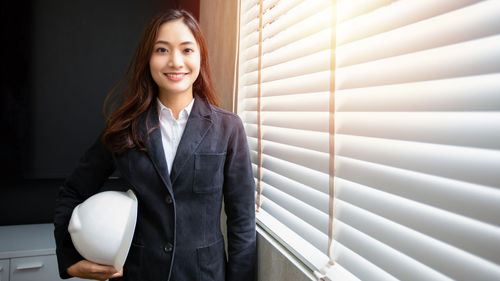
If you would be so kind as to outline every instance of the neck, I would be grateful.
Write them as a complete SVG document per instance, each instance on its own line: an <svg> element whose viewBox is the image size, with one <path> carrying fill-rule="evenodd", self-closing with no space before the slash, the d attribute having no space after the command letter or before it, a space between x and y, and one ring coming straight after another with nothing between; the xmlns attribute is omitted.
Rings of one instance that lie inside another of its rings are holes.
<svg viewBox="0 0 500 281"><path fill-rule="evenodd" d="M159 92L159 98L162 104L167 107L171 110L175 119L178 119L179 115L180 112L193 100L193 96L192 92L188 93L176 94L169 94Z"/></svg>

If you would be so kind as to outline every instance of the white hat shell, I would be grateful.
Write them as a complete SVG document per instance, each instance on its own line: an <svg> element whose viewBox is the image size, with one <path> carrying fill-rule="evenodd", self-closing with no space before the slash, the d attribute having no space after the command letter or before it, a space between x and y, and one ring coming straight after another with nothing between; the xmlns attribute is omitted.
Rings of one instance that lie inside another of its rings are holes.
<svg viewBox="0 0 500 281"><path fill-rule="evenodd" d="M74 208L68 228L74 245L78 252L87 260L100 264L114 266L118 271L122 269L129 251L135 228L137 216L137 198L131 189L126 192L114 191L106 191L95 194Z"/></svg>

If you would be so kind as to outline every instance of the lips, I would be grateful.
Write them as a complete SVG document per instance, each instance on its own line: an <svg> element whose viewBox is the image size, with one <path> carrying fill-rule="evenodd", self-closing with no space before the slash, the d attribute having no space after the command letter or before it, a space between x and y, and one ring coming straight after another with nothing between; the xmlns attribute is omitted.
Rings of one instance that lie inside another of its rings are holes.
<svg viewBox="0 0 500 281"><path fill-rule="evenodd" d="M175 81L179 81L181 80L189 74L187 73L164 73L165 77L169 79L170 80Z"/></svg>

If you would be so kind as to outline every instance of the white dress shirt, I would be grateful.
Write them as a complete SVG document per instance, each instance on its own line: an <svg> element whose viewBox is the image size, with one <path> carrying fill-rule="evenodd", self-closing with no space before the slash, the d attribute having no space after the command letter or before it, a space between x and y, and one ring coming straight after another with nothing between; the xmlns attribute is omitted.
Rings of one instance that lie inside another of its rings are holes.
<svg viewBox="0 0 500 281"><path fill-rule="evenodd" d="M170 175L173 163L179 143L187 123L188 118L192 109L194 103L194 99L180 112L177 120L175 119L171 110L162 104L158 98L158 111L162 142L168 169Z"/></svg>

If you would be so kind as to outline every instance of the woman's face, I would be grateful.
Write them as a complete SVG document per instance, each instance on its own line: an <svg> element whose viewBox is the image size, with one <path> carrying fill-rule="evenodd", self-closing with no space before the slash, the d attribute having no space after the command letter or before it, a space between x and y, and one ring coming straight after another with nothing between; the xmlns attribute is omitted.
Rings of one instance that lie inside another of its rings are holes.
<svg viewBox="0 0 500 281"><path fill-rule="evenodd" d="M157 37L150 60L150 71L153 79L159 87L159 95L187 94L192 96L192 87L200 72L200 53L198 45L190 29L183 23L182 18L164 23L159 28Z"/></svg>

